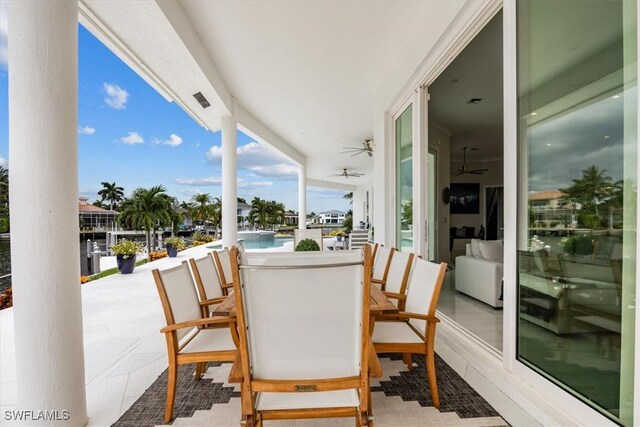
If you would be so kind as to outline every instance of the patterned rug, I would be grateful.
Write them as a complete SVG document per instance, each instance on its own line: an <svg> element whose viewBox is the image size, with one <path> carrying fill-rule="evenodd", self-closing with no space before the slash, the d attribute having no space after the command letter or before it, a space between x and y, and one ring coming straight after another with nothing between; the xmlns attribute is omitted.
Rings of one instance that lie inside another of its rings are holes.
<svg viewBox="0 0 640 427"><path fill-rule="evenodd" d="M503 426L508 425L493 408L441 359L437 356L436 367L441 409L434 409L426 379L425 358L413 355L414 368L409 372L398 354L379 355L385 378L371 381L372 401L376 426L404 427L419 426ZM230 363L210 363L203 379L199 381L193 381L193 365L179 367L177 393L172 426L238 426L240 415L240 396L238 385L226 383L231 366ZM114 427L136 427L162 425L166 395L167 370L165 371L116 423ZM264 422L268 426L353 426L353 418L346 419L283 421Z"/></svg>

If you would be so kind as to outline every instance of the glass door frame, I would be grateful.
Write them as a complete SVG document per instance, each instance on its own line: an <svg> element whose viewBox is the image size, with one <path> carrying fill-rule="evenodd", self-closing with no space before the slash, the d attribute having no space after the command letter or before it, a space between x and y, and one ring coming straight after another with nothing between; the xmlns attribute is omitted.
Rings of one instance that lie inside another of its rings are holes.
<svg viewBox="0 0 640 427"><path fill-rule="evenodd" d="M503 319L503 366L517 378L532 386L538 394L546 396L546 401L553 401L566 414L573 414L574 419L592 425L615 425L611 420L600 413L518 360L516 351L518 306L517 305L517 235L525 231L517 229L524 226L517 221L517 212L526 207L526 198L518 197L518 194L527 193L527 188L519 179L518 164L526 164L521 157L527 155L518 150L519 133L517 71L517 48L516 1L505 1L503 5L504 99L504 206L518 206L518 209L505 209L504 216L504 296ZM634 369L634 419L636 423L640 420L640 369ZM637 368L640 355L640 315L635 316L635 364ZM636 229L640 231L640 215L636 216ZM640 151L638 149L636 163L640 170ZM636 272L636 283L640 283L640 267ZM640 260L640 250L636 254L636 265ZM640 232L635 245L640 248ZM635 208L640 212L640 197ZM638 45L640 47L640 31L637 31ZM640 22L640 8L638 8L638 22ZM639 103L637 111L640 111L640 96ZM518 205L524 203L524 207Z"/></svg>

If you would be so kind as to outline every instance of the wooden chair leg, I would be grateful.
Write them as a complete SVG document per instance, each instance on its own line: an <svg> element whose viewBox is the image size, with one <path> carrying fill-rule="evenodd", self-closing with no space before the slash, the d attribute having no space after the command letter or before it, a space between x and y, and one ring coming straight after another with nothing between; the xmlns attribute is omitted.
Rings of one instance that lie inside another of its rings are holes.
<svg viewBox="0 0 640 427"><path fill-rule="evenodd" d="M411 371L413 367L412 357L411 353L403 353L403 361L407 366L408 370Z"/></svg>
<svg viewBox="0 0 640 427"><path fill-rule="evenodd" d="M172 418L174 405L176 388L177 382L177 365L175 360L170 360L169 363L168 374L167 393L167 397L165 410L164 423L166 424L170 422Z"/></svg>
<svg viewBox="0 0 640 427"><path fill-rule="evenodd" d="M205 362L198 362L200 363L196 363L195 376L194 380L195 379L197 381L201 379L204 372L205 372L207 363Z"/></svg>
<svg viewBox="0 0 640 427"><path fill-rule="evenodd" d="M438 409L439 407L439 399L437 387L435 365L435 360L434 353L432 345L428 350L426 355L427 375L428 384L430 389L433 402L435 408Z"/></svg>

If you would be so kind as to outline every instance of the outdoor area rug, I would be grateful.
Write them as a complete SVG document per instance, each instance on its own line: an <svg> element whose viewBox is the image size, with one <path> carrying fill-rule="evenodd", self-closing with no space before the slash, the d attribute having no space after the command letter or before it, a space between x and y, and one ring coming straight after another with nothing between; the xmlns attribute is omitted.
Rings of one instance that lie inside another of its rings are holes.
<svg viewBox="0 0 640 427"><path fill-rule="evenodd" d="M437 356L436 365L440 402L440 409L434 409L426 379L425 357L413 355L414 368L409 372L400 355L380 355L384 378L371 381L372 403L376 426L435 426L504 426L508 425L493 408L441 359ZM231 363L209 363L207 371L200 381L193 381L194 366L187 365L179 367L177 393L172 426L204 426L238 426L240 419L240 396L238 384L227 384ZM166 395L167 370L165 371L116 423L115 427L136 427L162 425ZM268 426L353 426L353 418L343 419L281 421L264 422Z"/></svg>

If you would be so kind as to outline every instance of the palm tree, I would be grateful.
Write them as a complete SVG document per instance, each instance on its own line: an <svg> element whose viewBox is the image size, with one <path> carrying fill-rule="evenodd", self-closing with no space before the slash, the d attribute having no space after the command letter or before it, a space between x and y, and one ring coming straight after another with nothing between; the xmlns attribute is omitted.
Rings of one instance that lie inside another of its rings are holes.
<svg viewBox="0 0 640 427"><path fill-rule="evenodd" d="M559 190L566 194L565 199L583 204L586 207L593 207L596 215L599 215L598 206L607 200L611 196L612 182L612 178L605 173L608 172L604 169L600 170L598 166L593 165L582 171L582 178L573 180L573 185L564 189Z"/></svg>
<svg viewBox="0 0 640 427"><path fill-rule="evenodd" d="M152 251L151 232L155 232L156 226L167 226L171 224L171 213L172 207L170 203L171 199L166 193L166 189L162 186L155 186L148 189L142 188L138 188L132 193L131 197L126 199L122 202L120 214L117 221L122 225L135 229L140 229L145 231L147 246L148 250Z"/></svg>
<svg viewBox="0 0 640 427"><path fill-rule="evenodd" d="M124 192L123 187L117 186L115 182L111 183L106 182L102 182L103 189L97 192L97 194L102 197L101 201L108 200L110 210L113 210L115 205L119 202L123 200Z"/></svg>
<svg viewBox="0 0 640 427"><path fill-rule="evenodd" d="M285 207L283 203L279 203L273 200L268 202L267 203L268 217L268 221L272 227L272 230L278 224L282 224L285 220Z"/></svg>
<svg viewBox="0 0 640 427"><path fill-rule="evenodd" d="M215 236L217 237L217 232L221 224L222 216L222 203L220 198L214 197L211 202L210 215L210 219L214 228L215 232Z"/></svg>
<svg viewBox="0 0 640 427"><path fill-rule="evenodd" d="M264 230L269 220L269 206L267 202L263 200L258 197L254 197L251 203L251 209L249 215L250 219L254 224L257 223Z"/></svg>
<svg viewBox="0 0 640 427"><path fill-rule="evenodd" d="M353 192L349 192L345 194L344 194L342 198L346 200L349 200L349 203L352 204L353 202Z"/></svg>
<svg viewBox="0 0 640 427"><path fill-rule="evenodd" d="M208 221L211 215L211 196L207 193L201 193L195 195L192 197L193 207L191 211L192 218L197 221L203 221L205 224L205 233L208 234L208 230L206 226L206 221Z"/></svg>

